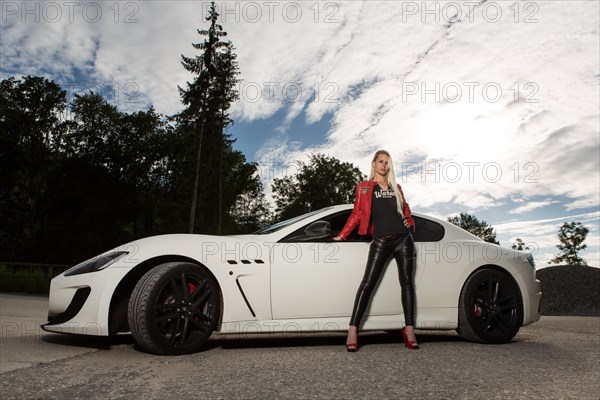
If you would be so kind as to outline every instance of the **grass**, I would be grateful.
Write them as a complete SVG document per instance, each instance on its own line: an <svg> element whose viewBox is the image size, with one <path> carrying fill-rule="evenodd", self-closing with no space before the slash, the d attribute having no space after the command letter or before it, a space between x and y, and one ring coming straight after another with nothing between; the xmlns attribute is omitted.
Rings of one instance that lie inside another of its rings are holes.
<svg viewBox="0 0 600 400"><path fill-rule="evenodd" d="M11 264L13 265L0 264L0 292L17 292L35 294L49 294L50 282L52 278L68 269L68 266L43 265L37 264Z"/></svg>

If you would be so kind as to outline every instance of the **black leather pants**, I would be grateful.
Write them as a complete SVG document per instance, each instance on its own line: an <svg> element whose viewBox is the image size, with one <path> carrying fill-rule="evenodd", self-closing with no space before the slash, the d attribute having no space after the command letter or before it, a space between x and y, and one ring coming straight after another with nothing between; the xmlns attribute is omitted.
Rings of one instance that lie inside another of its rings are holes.
<svg viewBox="0 0 600 400"><path fill-rule="evenodd" d="M406 326L414 326L415 301L414 278L414 263L415 253L412 235L407 233L393 236L386 236L374 239L370 247L365 273L357 291L355 302L350 324L358 327L371 297L374 288L377 284L389 256L393 253L397 264L401 289L401 296Z"/></svg>

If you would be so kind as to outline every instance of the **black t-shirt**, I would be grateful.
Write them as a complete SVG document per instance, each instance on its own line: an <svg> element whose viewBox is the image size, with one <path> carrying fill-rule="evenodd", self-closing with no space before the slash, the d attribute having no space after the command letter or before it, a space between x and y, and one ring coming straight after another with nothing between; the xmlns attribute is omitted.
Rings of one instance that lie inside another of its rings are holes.
<svg viewBox="0 0 600 400"><path fill-rule="evenodd" d="M373 237L379 237L392 234L398 234L410 232L408 228L403 225L403 217L397 212L396 195L394 188L390 187L386 190L383 190L379 185L375 185L372 196L371 217L374 224L374 228Z"/></svg>

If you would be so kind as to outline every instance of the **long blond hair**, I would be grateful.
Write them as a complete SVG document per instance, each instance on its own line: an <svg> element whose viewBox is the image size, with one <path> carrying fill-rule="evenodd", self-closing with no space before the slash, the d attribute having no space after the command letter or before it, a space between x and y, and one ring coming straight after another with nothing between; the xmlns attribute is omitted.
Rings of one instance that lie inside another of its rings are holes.
<svg viewBox="0 0 600 400"><path fill-rule="evenodd" d="M378 150L374 155L371 164L371 170L369 180L373 180L375 176L375 170L374 163L379 155L383 154L388 157L388 161L389 169L385 179L389 187L393 188L394 192L396 192L396 196L397 210L400 215L403 216L403 202L402 195L399 189L396 180L394 171L392 158L390 154L385 150Z"/></svg>

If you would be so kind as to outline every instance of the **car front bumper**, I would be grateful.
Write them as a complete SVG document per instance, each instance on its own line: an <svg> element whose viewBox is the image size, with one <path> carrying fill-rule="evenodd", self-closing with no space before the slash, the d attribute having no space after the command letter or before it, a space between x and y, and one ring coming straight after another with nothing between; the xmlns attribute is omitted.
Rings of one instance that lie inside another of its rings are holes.
<svg viewBox="0 0 600 400"><path fill-rule="evenodd" d="M111 300L116 287L125 275L129 272L131 268L120 268L112 266L107 269L95 272L70 276L59 275L51 281L49 301L48 323L42 325L42 329L49 332L102 336L109 336L109 312Z"/></svg>

